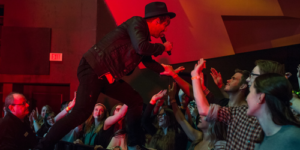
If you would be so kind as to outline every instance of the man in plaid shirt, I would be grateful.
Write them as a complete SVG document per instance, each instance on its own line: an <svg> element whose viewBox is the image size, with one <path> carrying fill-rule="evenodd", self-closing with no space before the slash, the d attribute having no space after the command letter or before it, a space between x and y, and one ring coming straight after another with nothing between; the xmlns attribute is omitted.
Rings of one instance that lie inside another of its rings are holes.
<svg viewBox="0 0 300 150"><path fill-rule="evenodd" d="M228 125L227 130L227 142L226 149L248 149L253 150L255 146L255 141L261 134L262 130L258 121L255 117L251 117L247 116L247 112L248 106L230 107L223 107L214 104L210 105L209 104L201 88L200 76L199 76L202 71L205 61L204 59L200 59L198 63L195 67L193 71L191 72L192 78L193 87L194 95L197 105L200 116L201 115L207 116L206 120L210 121L215 120L224 122ZM259 64L253 70L250 76L247 80L250 86L253 81L255 77L261 74L265 73L274 72L278 73L278 71L285 68L280 69L282 65L276 62L268 61L264 61ZM268 66L269 70L264 70L264 66Z"/></svg>

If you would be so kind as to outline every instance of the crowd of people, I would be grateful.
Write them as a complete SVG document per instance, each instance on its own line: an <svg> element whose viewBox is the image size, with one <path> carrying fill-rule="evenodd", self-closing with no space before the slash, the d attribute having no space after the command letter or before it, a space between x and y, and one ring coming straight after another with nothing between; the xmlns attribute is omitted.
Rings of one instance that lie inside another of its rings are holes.
<svg viewBox="0 0 300 150"><path fill-rule="evenodd" d="M48 104L41 109L41 114L36 108L30 114L28 101L22 93L11 93L5 99L5 117L0 120L0 150L26 150L30 149L43 150L53 150L59 141L69 142L78 145L85 145L94 149L135 150L153 149L160 150L228 150L235 149L264 150L268 149L277 150L287 149L292 150L300 149L300 124L299 120L300 102L298 95L294 94L283 65L278 62L269 60L257 60L252 71L236 69L224 85L221 73L211 67L211 76L223 95L224 99L218 99L205 85L203 71L206 67L206 61L202 58L196 63L191 75L192 85L179 76L179 72L185 69L183 66L175 69L170 65L160 64L152 59L152 55L156 56L166 52L171 55L173 44L167 40L162 44L149 42L151 36L159 39L176 14L168 11L165 2L153 2L146 5L145 10L145 17L132 17L111 32L85 53L79 64L77 75L80 82L77 93L73 100L62 103L60 112L56 115ZM141 61L145 66L163 75L172 77L174 81L168 89L164 89L155 94L144 108L142 97L127 83L121 79L123 76L130 75ZM98 97L101 92L122 102L109 109L106 105L97 102ZM299 64L297 77L300 81L300 66Z"/></svg>
<svg viewBox="0 0 300 150"><path fill-rule="evenodd" d="M200 59L191 73L192 79L192 85L187 82L177 75L171 65L164 65L165 70L162 74L173 77L175 82L168 89L162 90L153 96L143 111L141 122L143 129L144 141L145 147L160 150L168 150L233 149L297 149L300 145L300 123L298 120L298 114L300 111L300 100L298 96L292 93L293 90L289 81L285 75L284 65L274 61L264 60L259 60L255 62L256 65L251 72L237 69L231 78L227 80L227 84L223 84L222 76L213 67L210 74L224 95L224 99L216 99L210 91L205 87L204 83L202 70L204 69L205 63L205 59ZM5 117L0 120L0 149L28 149L33 148L37 145L38 141L44 138L52 126L60 119L69 114L72 110L76 102L76 97L71 101L62 103L60 112L56 116L49 105L42 107L40 115L37 108L30 113L29 106L25 97L20 93L10 93L5 100ZM121 103L117 104L109 110L101 103L96 103L93 108L93 112L86 121L73 129L60 140L62 141L91 146L95 148L114 149L118 149L127 150L128 131L126 114L128 109L128 105ZM299 78L300 68L299 64L297 76ZM177 93L179 98L176 100Z"/></svg>

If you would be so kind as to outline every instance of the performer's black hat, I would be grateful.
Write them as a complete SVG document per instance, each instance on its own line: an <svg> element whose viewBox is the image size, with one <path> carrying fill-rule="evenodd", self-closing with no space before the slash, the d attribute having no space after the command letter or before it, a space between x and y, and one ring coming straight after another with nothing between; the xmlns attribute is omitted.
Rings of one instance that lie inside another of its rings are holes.
<svg viewBox="0 0 300 150"><path fill-rule="evenodd" d="M172 12L168 12L166 4L163 2L154 2L147 4L145 7L145 15L144 19L160 16L167 15L171 18L170 19L174 18L176 15L176 14Z"/></svg>

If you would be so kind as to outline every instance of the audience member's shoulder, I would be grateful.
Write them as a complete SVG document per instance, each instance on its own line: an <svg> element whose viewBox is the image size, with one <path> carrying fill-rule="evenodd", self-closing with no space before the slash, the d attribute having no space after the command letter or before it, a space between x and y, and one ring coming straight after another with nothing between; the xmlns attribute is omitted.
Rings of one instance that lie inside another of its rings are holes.
<svg viewBox="0 0 300 150"><path fill-rule="evenodd" d="M299 147L300 145L300 128L296 126L290 125L285 125L284 127L285 129L283 135L284 138L289 145L293 145L293 147Z"/></svg>
<svg viewBox="0 0 300 150"><path fill-rule="evenodd" d="M291 138L296 138L296 136L299 140L300 138L299 134L300 136L300 128L296 126L292 125L285 125L284 128L285 128L284 133L285 131L288 136L289 134Z"/></svg>

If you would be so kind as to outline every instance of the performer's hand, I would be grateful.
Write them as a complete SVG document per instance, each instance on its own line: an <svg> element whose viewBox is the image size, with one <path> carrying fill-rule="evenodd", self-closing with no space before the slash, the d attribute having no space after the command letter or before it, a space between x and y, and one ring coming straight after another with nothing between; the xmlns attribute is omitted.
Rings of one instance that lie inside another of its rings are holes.
<svg viewBox="0 0 300 150"><path fill-rule="evenodd" d="M215 68L211 68L211 73L210 73L215 83L218 87L218 88L222 88L223 84L223 82L222 77L220 72L218 73Z"/></svg>
<svg viewBox="0 0 300 150"><path fill-rule="evenodd" d="M172 50L173 46L173 44L171 42L167 41L164 43L163 44L165 47L165 51L167 52Z"/></svg>
<svg viewBox="0 0 300 150"><path fill-rule="evenodd" d="M202 71L205 67L205 65L206 61L202 58L199 59L201 60L197 61L199 62L195 64L194 70L192 70L191 74L192 78L193 76L197 76L201 73L199 72L203 72Z"/></svg>
<svg viewBox="0 0 300 150"><path fill-rule="evenodd" d="M172 66L170 65L161 64L163 67L165 71L160 73L160 75L174 76L176 74Z"/></svg>
<svg viewBox="0 0 300 150"><path fill-rule="evenodd" d="M184 66L182 66L178 67L178 68L174 70L176 74L177 74L182 71L185 70Z"/></svg>

